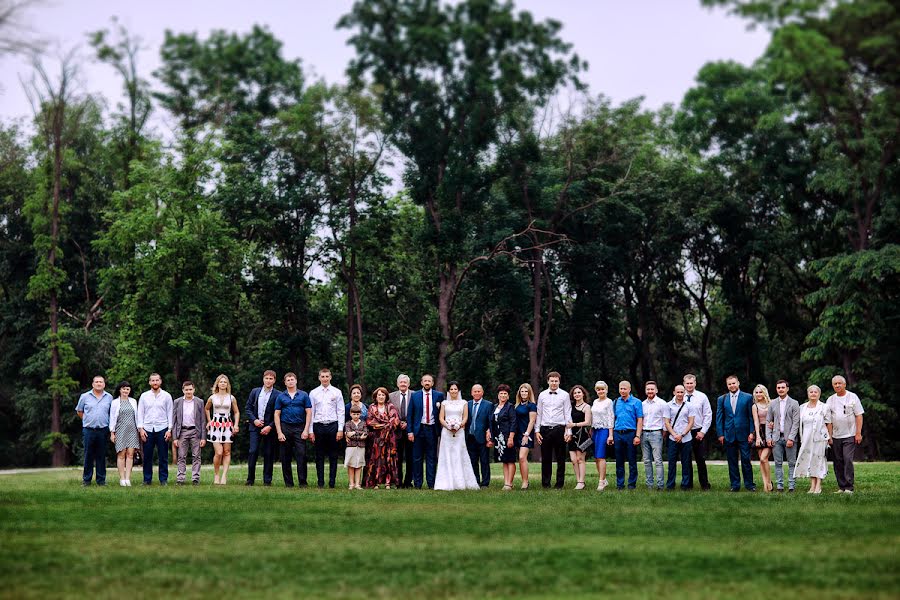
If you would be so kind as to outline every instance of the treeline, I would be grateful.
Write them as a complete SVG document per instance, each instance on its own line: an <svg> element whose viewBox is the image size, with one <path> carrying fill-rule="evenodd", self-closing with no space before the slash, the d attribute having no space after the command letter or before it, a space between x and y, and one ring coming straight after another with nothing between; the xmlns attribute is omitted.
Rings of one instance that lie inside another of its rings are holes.
<svg viewBox="0 0 900 600"><path fill-rule="evenodd" d="M897 457L900 348L900 257L898 140L900 132L898 9L888 1L774 3L715 0L772 29L772 43L752 67L722 61L705 65L680 105L650 112L637 99L617 105L582 88L578 75L587 67L553 22L540 22L495 0L467 0L450 6L421 0L359 1L338 25L351 31L356 56L340 86L312 80L266 28L207 35L167 32L153 84L141 70L138 40L119 27L90 34L94 56L120 75L125 101L114 109L103 96L79 94L72 81L79 64L69 57L58 71L37 66L29 90L34 105L33 126L5 123L0 137L0 465L67 464L81 452L74 403L96 372L144 386L150 372L159 371L173 394L187 377L206 386L220 372L228 373L242 399L266 368L295 371L306 388L314 386L319 366L331 366L337 384L391 385L399 372L470 383L540 385L549 369L563 372L563 384L658 380L665 391L693 371L706 393L721 393L725 374L737 373L746 388L786 377L801 400L810 382L829 390L832 374L844 374L866 409L864 449L868 457ZM579 89L585 99L572 111L559 111L558 92ZM175 126L165 137L147 125L154 112Z"/></svg>

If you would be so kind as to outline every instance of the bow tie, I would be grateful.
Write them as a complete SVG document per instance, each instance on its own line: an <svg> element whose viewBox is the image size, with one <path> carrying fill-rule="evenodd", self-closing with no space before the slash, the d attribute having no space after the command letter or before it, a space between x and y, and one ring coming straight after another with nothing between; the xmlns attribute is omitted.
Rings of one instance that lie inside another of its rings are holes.
<svg viewBox="0 0 900 600"><path fill-rule="evenodd" d="M549 394L554 394L554 395L558 393L555 391L550 391Z"/></svg>

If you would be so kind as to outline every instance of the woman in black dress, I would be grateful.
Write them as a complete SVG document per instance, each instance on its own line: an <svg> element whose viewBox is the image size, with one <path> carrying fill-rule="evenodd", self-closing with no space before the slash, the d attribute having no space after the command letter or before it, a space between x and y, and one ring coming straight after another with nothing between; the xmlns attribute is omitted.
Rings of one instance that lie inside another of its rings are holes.
<svg viewBox="0 0 900 600"><path fill-rule="evenodd" d="M501 383L497 390L498 403L492 416L491 436L496 449L497 459L503 464L504 482L503 490L511 490L516 468L516 462L518 458L518 449L515 444L517 429L517 419L514 406L509 402L510 394L510 386Z"/></svg>
<svg viewBox="0 0 900 600"><path fill-rule="evenodd" d="M586 456L587 451L592 445L590 428L592 424L592 418L587 391L582 385L575 385L570 392L570 397L572 402L571 419L567 424L567 432L566 439L577 482L575 489L580 490L585 488Z"/></svg>

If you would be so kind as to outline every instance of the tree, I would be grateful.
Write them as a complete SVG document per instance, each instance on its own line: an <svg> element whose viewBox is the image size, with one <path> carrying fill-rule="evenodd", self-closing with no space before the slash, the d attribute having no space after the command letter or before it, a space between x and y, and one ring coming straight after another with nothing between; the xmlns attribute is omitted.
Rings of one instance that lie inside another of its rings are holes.
<svg viewBox="0 0 900 600"><path fill-rule="evenodd" d="M405 180L412 200L424 208L429 229L417 242L429 247L437 277L436 299L438 320L437 386L446 384L448 359L458 341L451 317L456 297L473 258L490 257L492 245L477 235L481 212L490 192L492 179L485 158L498 147L500 124L520 113L523 105L540 104L584 65L558 36L559 22L536 22L529 13L515 13L511 4L487 0L468 0L453 6L424 0L384 0L355 3L351 11L340 20L339 27L356 30L350 41L358 53L349 70L355 83L368 76L379 89L386 127L394 145L406 159Z"/></svg>

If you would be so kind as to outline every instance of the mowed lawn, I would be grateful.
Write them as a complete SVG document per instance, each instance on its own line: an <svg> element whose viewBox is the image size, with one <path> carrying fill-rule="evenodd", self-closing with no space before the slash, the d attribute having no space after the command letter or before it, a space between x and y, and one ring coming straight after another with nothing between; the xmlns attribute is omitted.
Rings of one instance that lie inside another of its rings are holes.
<svg viewBox="0 0 900 600"><path fill-rule="evenodd" d="M244 469L233 467L227 488L209 485L212 473L204 469L201 487L81 488L78 470L0 476L0 597L187 598L559 598L791 598L897 598L900 593L900 463L857 464L857 495L832 495L835 484L830 472L822 496L806 495L806 479L796 494L728 493L726 467L712 466L713 492L596 492L596 474L585 491L539 489L539 465L533 465L530 491L502 492L498 465L490 490L448 493L408 490L347 490L344 469L337 490L284 489L276 466L276 487L243 487ZM114 469L108 470L111 483L119 482Z"/></svg>

